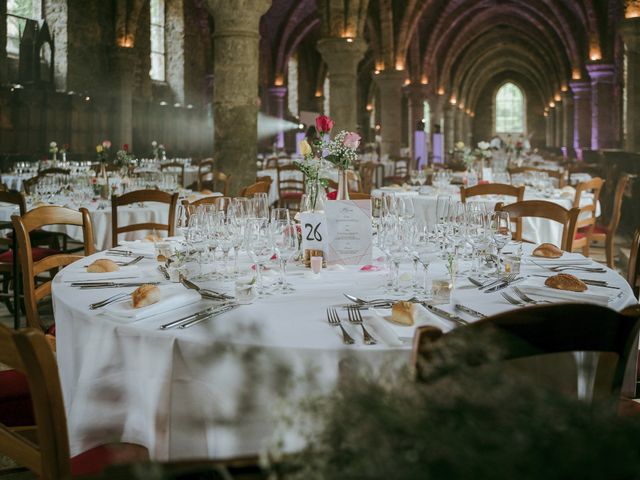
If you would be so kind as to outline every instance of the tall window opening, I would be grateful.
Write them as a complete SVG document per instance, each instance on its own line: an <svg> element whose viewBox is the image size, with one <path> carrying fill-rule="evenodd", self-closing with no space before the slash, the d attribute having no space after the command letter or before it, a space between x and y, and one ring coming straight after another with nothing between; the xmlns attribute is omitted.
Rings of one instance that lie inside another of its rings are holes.
<svg viewBox="0 0 640 480"><path fill-rule="evenodd" d="M496 94L495 101L495 123L494 125L496 133L525 133L525 99L523 91L515 84L508 82L501 86Z"/></svg>
<svg viewBox="0 0 640 480"><path fill-rule="evenodd" d="M424 101L423 106L423 119L424 131L428 138L431 128L430 122L431 120L430 107L428 101Z"/></svg>
<svg viewBox="0 0 640 480"><path fill-rule="evenodd" d="M296 55L292 55L288 62L287 82L288 108L290 113L296 117L299 115L298 94L298 63Z"/></svg>
<svg viewBox="0 0 640 480"><path fill-rule="evenodd" d="M324 80L323 87L323 105L324 115L330 115L330 84L328 75L327 75Z"/></svg>
<svg viewBox="0 0 640 480"><path fill-rule="evenodd" d="M7 40L6 49L8 54L16 57L19 53L19 48L20 42L25 26L27 20L39 20L41 17L40 4L40 0L7 0Z"/></svg>
<svg viewBox="0 0 640 480"><path fill-rule="evenodd" d="M151 12L151 62L150 77L154 80L163 82L166 80L165 61L165 0L151 0L150 4Z"/></svg>

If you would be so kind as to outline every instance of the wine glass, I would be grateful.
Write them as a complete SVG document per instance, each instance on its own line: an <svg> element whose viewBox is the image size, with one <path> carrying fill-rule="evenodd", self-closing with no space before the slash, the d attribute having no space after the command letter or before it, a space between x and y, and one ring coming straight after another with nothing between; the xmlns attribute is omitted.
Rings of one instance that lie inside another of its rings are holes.
<svg viewBox="0 0 640 480"><path fill-rule="evenodd" d="M497 270L500 274L502 266L502 250L512 238L511 229L511 224L508 212L502 211L492 212L490 223L490 229L491 235L496 246L498 259L497 264Z"/></svg>
<svg viewBox="0 0 640 480"><path fill-rule="evenodd" d="M258 296L264 296L269 294L264 287L262 270L273 254L273 238L270 226L261 218L251 218L247 223L245 230L245 247L251 259L255 264Z"/></svg>
<svg viewBox="0 0 640 480"><path fill-rule="evenodd" d="M276 220L273 227L274 233L274 244L280 265L281 285L281 292L288 293L295 290L286 280L286 269L288 260L293 257L298 250L298 242L296 228L295 224L288 220Z"/></svg>
<svg viewBox="0 0 640 480"><path fill-rule="evenodd" d="M265 193L256 193L251 201L252 205L252 213L251 217L260 220L264 222L268 222L269 216L269 204L267 196Z"/></svg>
<svg viewBox="0 0 640 480"><path fill-rule="evenodd" d="M473 271L477 273L479 270L479 264L480 254L487 248L489 241L487 234L487 218L486 214L478 212L468 212L467 217L467 239L473 249L474 260Z"/></svg>
<svg viewBox="0 0 640 480"><path fill-rule="evenodd" d="M436 240L427 227L420 233L416 251L416 253L419 263L422 264L424 277L423 282L423 290L424 294L428 294L431 290L428 284L429 277L428 272L429 267L433 262L437 260L440 251L437 244Z"/></svg>

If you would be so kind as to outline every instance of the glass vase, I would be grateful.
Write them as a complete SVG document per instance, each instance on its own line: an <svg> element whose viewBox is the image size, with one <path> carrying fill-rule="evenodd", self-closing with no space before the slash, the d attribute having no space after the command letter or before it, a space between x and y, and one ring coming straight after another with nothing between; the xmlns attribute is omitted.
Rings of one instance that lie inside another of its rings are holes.
<svg viewBox="0 0 640 480"><path fill-rule="evenodd" d="M336 200L350 200L348 185L347 170L345 169L338 169L338 189L337 193Z"/></svg>
<svg viewBox="0 0 640 480"><path fill-rule="evenodd" d="M311 180L306 183L306 193L304 205L301 205L301 210L304 211L314 212L319 211L324 211L326 199L326 192L318 180Z"/></svg>

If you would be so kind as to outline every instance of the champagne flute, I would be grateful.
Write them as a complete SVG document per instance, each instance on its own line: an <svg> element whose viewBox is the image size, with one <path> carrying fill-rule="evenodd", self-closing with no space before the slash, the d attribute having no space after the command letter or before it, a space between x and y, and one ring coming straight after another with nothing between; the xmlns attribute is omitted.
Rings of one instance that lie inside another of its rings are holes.
<svg viewBox="0 0 640 480"><path fill-rule="evenodd" d="M271 228L262 218L253 218L248 221L245 230L245 241L246 249L251 259L255 264L258 296L262 297L269 294L264 287L262 271L266 262L268 262L273 253L273 241Z"/></svg>
<svg viewBox="0 0 640 480"><path fill-rule="evenodd" d="M252 205L252 213L251 217L260 220L264 222L268 222L269 216L269 204L267 196L265 193L256 193L251 201Z"/></svg>
<svg viewBox="0 0 640 480"><path fill-rule="evenodd" d="M296 226L293 222L286 220L277 220L274 225L274 244L280 265L281 285L281 292L289 293L295 290L286 280L286 269L288 260L298 251L298 246Z"/></svg>
<svg viewBox="0 0 640 480"><path fill-rule="evenodd" d="M501 274L502 264L502 250L506 244L512 239L511 228L511 224L508 212L502 211L498 211L491 214L490 230L494 243L496 246L498 259L497 264L497 272Z"/></svg>

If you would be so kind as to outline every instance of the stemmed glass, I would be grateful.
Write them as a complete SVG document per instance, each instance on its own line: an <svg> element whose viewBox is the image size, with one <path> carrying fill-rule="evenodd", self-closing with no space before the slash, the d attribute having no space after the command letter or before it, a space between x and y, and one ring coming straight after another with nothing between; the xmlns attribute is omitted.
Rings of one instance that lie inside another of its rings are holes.
<svg viewBox="0 0 640 480"><path fill-rule="evenodd" d="M266 193L256 193L251 201L252 207L252 211L250 217L251 218L259 219L265 223L267 223L269 219L269 204L268 199Z"/></svg>
<svg viewBox="0 0 640 480"><path fill-rule="evenodd" d="M233 237L234 231L232 228L232 221L222 218L218 224L217 232L218 246L222 251L223 255L223 259L222 278L229 278L228 271L228 258L230 249L233 247Z"/></svg>
<svg viewBox="0 0 640 480"><path fill-rule="evenodd" d="M261 217L248 220L245 229L245 247L251 259L255 263L257 286L257 292L259 296L264 296L269 294L264 287L262 270L273 254L273 239L271 227Z"/></svg>
<svg viewBox="0 0 640 480"><path fill-rule="evenodd" d="M418 247L416 251L419 263L422 265L424 274L423 287L424 294L428 294L430 290L428 287L428 271L429 267L438 257L439 253L439 249L427 227L419 235L420 239L418 243Z"/></svg>
<svg viewBox="0 0 640 480"><path fill-rule="evenodd" d="M506 244L510 241L512 236L511 231L511 224L508 212L500 211L492 212L490 224L490 232L497 250L497 255L498 259L497 264L497 272L500 273L502 266L502 250Z"/></svg>
<svg viewBox="0 0 640 480"><path fill-rule="evenodd" d="M450 205L452 201L452 197L448 195L438 195L436 201L436 233L440 242L440 248L444 250L446 238L446 232Z"/></svg>
<svg viewBox="0 0 640 480"><path fill-rule="evenodd" d="M473 271L477 273L479 270L479 254L487 248L489 241L487 234L487 218L486 214L478 212L468 212L467 217L467 239L473 249L474 262Z"/></svg>
<svg viewBox="0 0 640 480"><path fill-rule="evenodd" d="M202 276L202 253L205 247L205 238L203 234L203 217L199 214L194 214L189 217L187 232L185 234L185 239L187 247L187 252L190 257L199 257L197 262L199 266L199 271L198 276Z"/></svg>
<svg viewBox="0 0 640 480"><path fill-rule="evenodd" d="M286 269L288 260L293 257L298 250L298 245L296 227L294 223L287 220L280 220L275 222L274 227L274 242L276 251L280 265L281 285L281 292L286 293L294 291L294 289L286 280Z"/></svg>
<svg viewBox="0 0 640 480"><path fill-rule="evenodd" d="M196 208L192 205L182 205L181 203L178 207L176 222L176 228L179 235L186 238L186 234L188 226L189 217L195 214Z"/></svg>

